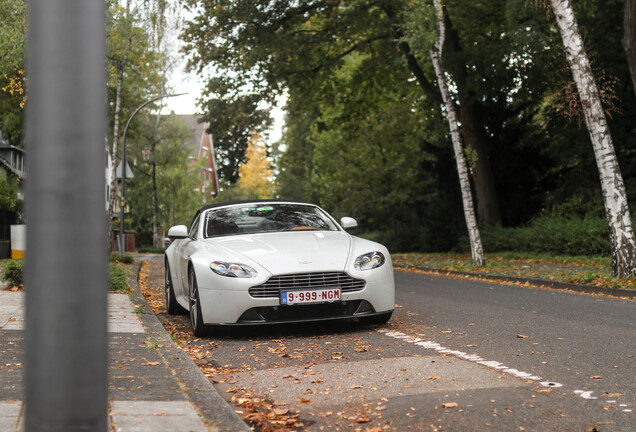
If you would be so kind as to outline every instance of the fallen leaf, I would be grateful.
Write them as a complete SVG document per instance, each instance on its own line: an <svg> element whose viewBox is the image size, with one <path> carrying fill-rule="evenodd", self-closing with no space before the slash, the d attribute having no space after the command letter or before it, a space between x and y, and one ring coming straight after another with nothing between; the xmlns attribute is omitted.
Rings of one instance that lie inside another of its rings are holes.
<svg viewBox="0 0 636 432"><path fill-rule="evenodd" d="M602 379L602 376L591 376L590 379L596 379L594 380L598 379Z"/></svg>
<svg viewBox="0 0 636 432"><path fill-rule="evenodd" d="M282 407L278 408L274 408L272 411L275 415L280 416L287 414L290 411L286 408Z"/></svg>
<svg viewBox="0 0 636 432"><path fill-rule="evenodd" d="M520 334L517 334L516 337L519 338L528 338L529 336L524 335Z"/></svg>
<svg viewBox="0 0 636 432"><path fill-rule="evenodd" d="M310 403L311 401L312 400L306 399L301 397L300 400L301 403Z"/></svg>
<svg viewBox="0 0 636 432"><path fill-rule="evenodd" d="M359 416L353 421L356 423L368 423L372 420L368 417L364 416Z"/></svg>
<svg viewBox="0 0 636 432"><path fill-rule="evenodd" d="M445 402L447 403L443 403L442 406L443 407L448 409L449 408L454 408L458 406L458 403L454 402Z"/></svg>

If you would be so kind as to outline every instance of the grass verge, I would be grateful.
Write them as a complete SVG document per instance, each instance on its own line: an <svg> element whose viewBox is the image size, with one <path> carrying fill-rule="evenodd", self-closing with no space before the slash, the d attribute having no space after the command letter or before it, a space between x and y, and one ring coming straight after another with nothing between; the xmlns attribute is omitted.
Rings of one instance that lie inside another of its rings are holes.
<svg viewBox="0 0 636 432"><path fill-rule="evenodd" d="M469 254L410 253L402 253L392 254L393 265L400 267L466 272L484 276L513 277L518 278L578 284L614 289L636 289L636 279L618 279L612 277L611 259L605 257L567 256L556 256L544 254L529 254L506 252L507 253L486 254L486 262L484 266L474 266Z"/></svg>

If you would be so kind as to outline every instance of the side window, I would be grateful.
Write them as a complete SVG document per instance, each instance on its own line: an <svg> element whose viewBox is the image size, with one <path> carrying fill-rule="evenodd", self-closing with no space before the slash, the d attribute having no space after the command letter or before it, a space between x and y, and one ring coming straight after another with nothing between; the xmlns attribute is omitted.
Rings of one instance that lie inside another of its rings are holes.
<svg viewBox="0 0 636 432"><path fill-rule="evenodd" d="M192 224L188 233L188 234L191 238L196 239L197 237L198 228L199 224L200 217L197 217L193 223Z"/></svg>

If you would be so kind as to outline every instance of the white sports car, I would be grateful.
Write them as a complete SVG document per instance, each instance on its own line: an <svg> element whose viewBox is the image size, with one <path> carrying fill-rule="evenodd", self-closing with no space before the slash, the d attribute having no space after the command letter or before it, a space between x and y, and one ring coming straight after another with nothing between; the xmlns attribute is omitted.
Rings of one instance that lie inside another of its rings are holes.
<svg viewBox="0 0 636 432"><path fill-rule="evenodd" d="M380 244L350 235L345 229L356 227L357 223L353 218L343 217L339 224L322 209L312 204L287 201L270 200L220 204L205 206L197 212L189 229L184 224L170 228L168 235L172 242L165 252L165 286L167 311L170 315L189 311L193 333L198 336L205 334L209 325L231 325L309 321L355 318L364 323L379 324L389 321L394 308L394 280L392 263L387 249Z"/></svg>

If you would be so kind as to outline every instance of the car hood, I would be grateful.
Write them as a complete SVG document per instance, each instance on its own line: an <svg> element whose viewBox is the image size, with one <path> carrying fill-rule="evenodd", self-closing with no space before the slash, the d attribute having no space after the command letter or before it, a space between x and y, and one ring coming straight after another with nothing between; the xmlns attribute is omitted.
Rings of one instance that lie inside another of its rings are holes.
<svg viewBox="0 0 636 432"><path fill-rule="evenodd" d="M209 245L218 251L223 248L228 255L247 264L242 257L245 257L263 267L272 274L301 273L323 271L341 271L345 269L351 246L351 236L345 232L323 232L296 231L292 232L270 233L223 237L208 239Z"/></svg>

